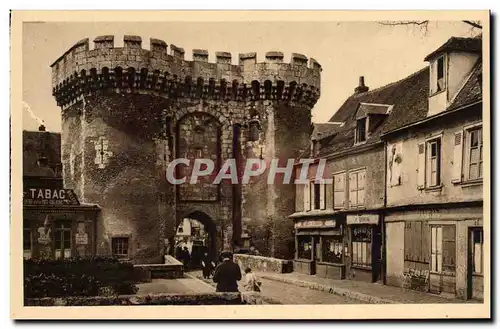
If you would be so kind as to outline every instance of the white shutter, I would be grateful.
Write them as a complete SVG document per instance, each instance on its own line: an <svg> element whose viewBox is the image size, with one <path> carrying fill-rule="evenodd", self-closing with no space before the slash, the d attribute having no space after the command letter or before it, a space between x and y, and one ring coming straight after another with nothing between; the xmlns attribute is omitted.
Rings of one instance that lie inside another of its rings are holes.
<svg viewBox="0 0 500 329"><path fill-rule="evenodd" d="M326 189L326 184L322 182L320 184L320 209L326 209L326 200L325 195Z"/></svg>
<svg viewBox="0 0 500 329"><path fill-rule="evenodd" d="M417 155L417 185L418 189L423 189L425 186L425 168L426 160L425 143L420 143L418 144Z"/></svg>
<svg viewBox="0 0 500 329"><path fill-rule="evenodd" d="M357 205L357 173L349 173L349 207L352 207Z"/></svg>
<svg viewBox="0 0 500 329"><path fill-rule="evenodd" d="M463 131L459 131L454 133L454 146L452 176L452 181L453 183L460 182L462 179L462 169L463 149Z"/></svg>
<svg viewBox="0 0 500 329"><path fill-rule="evenodd" d="M304 185L304 211L309 211L311 208L311 204L310 202L311 198L310 187L310 183L308 183Z"/></svg>

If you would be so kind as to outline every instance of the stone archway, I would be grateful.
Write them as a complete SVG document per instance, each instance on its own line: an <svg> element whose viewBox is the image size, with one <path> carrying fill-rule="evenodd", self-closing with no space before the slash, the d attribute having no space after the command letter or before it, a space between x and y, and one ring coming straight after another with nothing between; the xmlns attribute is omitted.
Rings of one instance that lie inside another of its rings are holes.
<svg viewBox="0 0 500 329"><path fill-rule="evenodd" d="M189 212L177 220L177 229L181 223L186 219L197 222L203 227L204 233L206 231L207 239L203 245L207 249L203 248L203 249L208 251L209 256L214 260L218 259L217 258L217 229L215 221L208 215L204 211L195 211ZM192 250L192 257L202 256L193 253L194 247ZM190 233L193 235L193 232Z"/></svg>

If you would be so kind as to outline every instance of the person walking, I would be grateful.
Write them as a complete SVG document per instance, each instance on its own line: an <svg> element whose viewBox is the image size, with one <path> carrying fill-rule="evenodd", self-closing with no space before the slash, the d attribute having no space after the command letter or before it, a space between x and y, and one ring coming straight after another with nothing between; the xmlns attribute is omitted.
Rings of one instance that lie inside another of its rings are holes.
<svg viewBox="0 0 500 329"><path fill-rule="evenodd" d="M188 268L191 258L188 248L186 246L183 248L182 255L183 253L182 261L184 265L184 268Z"/></svg>
<svg viewBox="0 0 500 329"><path fill-rule="evenodd" d="M209 279L211 274L212 274L214 268L214 264L208 255L208 253L209 252L205 251L202 257L201 262L202 268L203 278L208 279Z"/></svg>
<svg viewBox="0 0 500 329"><path fill-rule="evenodd" d="M222 262L218 265L216 269L213 277L213 281L217 284L216 288L216 292L239 292L238 287L238 281L240 281L242 277L241 272L239 265L233 262L232 258L233 254L229 252L225 252L221 254Z"/></svg>
<svg viewBox="0 0 500 329"><path fill-rule="evenodd" d="M245 291L250 291L259 292L261 291L260 287L262 283L258 281L257 278L248 266L245 270L245 274L244 287Z"/></svg>

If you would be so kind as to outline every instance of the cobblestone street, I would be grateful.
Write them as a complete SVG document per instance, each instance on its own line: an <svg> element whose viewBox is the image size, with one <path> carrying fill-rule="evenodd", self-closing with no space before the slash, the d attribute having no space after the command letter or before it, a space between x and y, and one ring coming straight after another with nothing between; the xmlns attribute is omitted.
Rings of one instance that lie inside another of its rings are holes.
<svg viewBox="0 0 500 329"><path fill-rule="evenodd" d="M269 302L278 302L281 304L332 304L363 304L363 302L353 299L326 292L314 290L304 287L296 286L291 284L264 279L259 279L262 283L262 297ZM193 271L187 273L211 285L215 288L215 284L211 279L207 280L203 279L200 271ZM244 291L243 290L240 282L240 291Z"/></svg>

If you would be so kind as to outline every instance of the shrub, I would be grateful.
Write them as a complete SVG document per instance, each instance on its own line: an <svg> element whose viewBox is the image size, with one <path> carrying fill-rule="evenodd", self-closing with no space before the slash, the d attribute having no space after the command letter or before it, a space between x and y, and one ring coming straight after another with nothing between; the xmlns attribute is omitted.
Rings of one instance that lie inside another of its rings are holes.
<svg viewBox="0 0 500 329"><path fill-rule="evenodd" d="M61 260L24 260L24 292L25 298L59 297L76 296L97 296L103 293L107 295L134 294L138 291L135 285L137 281L132 263L124 263L115 258L101 257L92 257L90 258L77 258Z"/></svg>

